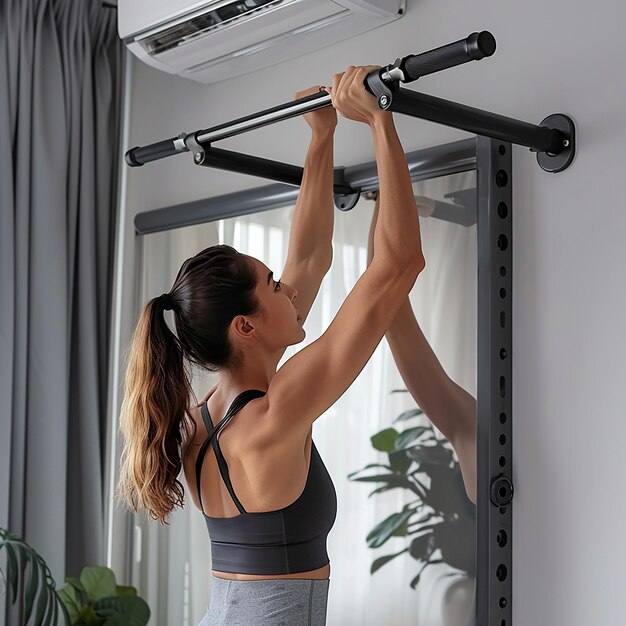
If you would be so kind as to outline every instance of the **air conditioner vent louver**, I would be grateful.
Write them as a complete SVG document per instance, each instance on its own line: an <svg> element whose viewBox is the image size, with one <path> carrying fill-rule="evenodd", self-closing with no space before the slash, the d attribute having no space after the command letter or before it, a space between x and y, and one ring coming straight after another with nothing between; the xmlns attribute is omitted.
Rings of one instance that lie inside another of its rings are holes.
<svg viewBox="0 0 626 626"><path fill-rule="evenodd" d="M207 34L212 30L218 27L223 27L227 23L235 21L243 16L247 17L270 5L276 6L282 4L284 0L236 0L221 5L217 8L161 31L140 41L143 48L151 55L157 55L171 49L184 44L199 36Z"/></svg>

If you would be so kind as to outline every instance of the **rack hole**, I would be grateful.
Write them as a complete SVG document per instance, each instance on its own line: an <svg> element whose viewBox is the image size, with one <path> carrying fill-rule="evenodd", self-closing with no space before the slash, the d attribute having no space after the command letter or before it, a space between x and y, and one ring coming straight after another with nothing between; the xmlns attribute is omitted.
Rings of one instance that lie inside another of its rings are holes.
<svg viewBox="0 0 626 626"><path fill-rule="evenodd" d="M500 351L500 357L502 360L506 359L507 355L507 353L506 349L502 348Z"/></svg>
<svg viewBox="0 0 626 626"><path fill-rule="evenodd" d="M500 507L500 509L499 510L502 515L506 514L507 511L506 507Z"/></svg>
<svg viewBox="0 0 626 626"><path fill-rule="evenodd" d="M497 535L497 536L496 540L499 547L502 548L506 546L508 542L508 536L505 530L500 530Z"/></svg>
<svg viewBox="0 0 626 626"><path fill-rule="evenodd" d="M501 266L499 272L500 270L500 275L501 277L505 277L507 274L507 270L505 266Z"/></svg>
<svg viewBox="0 0 626 626"><path fill-rule="evenodd" d="M506 298L506 289L504 288L502 288L499 290L499 294L502 299Z"/></svg>
<svg viewBox="0 0 626 626"><path fill-rule="evenodd" d="M502 169L500 169L496 174L496 185L501 188L505 187L508 183L508 175L506 171Z"/></svg>
<svg viewBox="0 0 626 626"><path fill-rule="evenodd" d="M498 237L498 241L497 243L498 247L501 251L505 251L508 247L508 238L503 234L502 234Z"/></svg>
<svg viewBox="0 0 626 626"><path fill-rule="evenodd" d="M499 626L506 626L506 620L504 619L501 620L501 625Z"/></svg>
<svg viewBox="0 0 626 626"><path fill-rule="evenodd" d="M506 435L502 434L501 434L499 438L499 442L501 445L505 445L506 443Z"/></svg>
<svg viewBox="0 0 626 626"><path fill-rule="evenodd" d="M504 398L506 394L506 382L505 377L501 376L499 380L500 386L500 394L501 398Z"/></svg>
<svg viewBox="0 0 626 626"><path fill-rule="evenodd" d="M507 419L506 414L503 412L501 412L499 416L500 422L501 424L505 424Z"/></svg>
<svg viewBox="0 0 626 626"><path fill-rule="evenodd" d="M506 465L506 458L502 456L502 457L499 458L499 463L500 467L505 467Z"/></svg>
<svg viewBox="0 0 626 626"><path fill-rule="evenodd" d="M500 608L506 608L507 604L507 601L505 597L501 597L499 600L499 604Z"/></svg>
<svg viewBox="0 0 626 626"><path fill-rule="evenodd" d="M500 324L501 328L505 328L506 324L506 316L504 311L501 311L500 314Z"/></svg>
<svg viewBox="0 0 626 626"><path fill-rule="evenodd" d="M508 215L508 207L506 203L504 202L500 202L498 206L498 207L497 211L500 218L505 219Z"/></svg>
<svg viewBox="0 0 626 626"><path fill-rule="evenodd" d="M506 153L506 147L504 145L500 145L499 147L499 151L500 155L505 155Z"/></svg>
<svg viewBox="0 0 626 626"><path fill-rule="evenodd" d="M504 564L500 564L497 569L496 572L496 576L500 582L502 582L507 579L508 571Z"/></svg>

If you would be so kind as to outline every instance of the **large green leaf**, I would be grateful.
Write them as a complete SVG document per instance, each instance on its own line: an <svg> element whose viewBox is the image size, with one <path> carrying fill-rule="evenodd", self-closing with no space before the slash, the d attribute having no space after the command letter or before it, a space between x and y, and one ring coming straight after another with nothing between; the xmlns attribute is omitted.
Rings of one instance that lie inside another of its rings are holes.
<svg viewBox="0 0 626 626"><path fill-rule="evenodd" d="M377 558L371 565L370 573L372 574L379 569L385 564L390 561L397 556L408 551L408 548L406 548L395 554L387 555Z"/></svg>
<svg viewBox="0 0 626 626"><path fill-rule="evenodd" d="M87 566L82 569L80 577L80 581L87 593L90 600L95 601L116 595L116 582L114 573L109 568L101 566Z"/></svg>
<svg viewBox="0 0 626 626"><path fill-rule="evenodd" d="M394 533L394 532L404 524L414 512L412 509L406 509L403 511L398 513L394 513L378 524L370 532L367 536L366 539L368 546L372 548L377 548L384 544Z"/></svg>
<svg viewBox="0 0 626 626"><path fill-rule="evenodd" d="M104 626L145 626L150 618L150 611L148 606L144 600L137 596L121 596L101 599L93 604L94 609L98 616L104 619Z"/></svg>
<svg viewBox="0 0 626 626"><path fill-rule="evenodd" d="M412 409L402 412L399 416L394 419L392 423L403 421L407 421L407 420L412 418L423 414L423 411L418 408L416 409Z"/></svg>
<svg viewBox="0 0 626 626"><path fill-rule="evenodd" d="M409 443L420 437L426 433L429 433L429 437L425 440L433 439L430 427L420 426L418 427L410 428L402 431L396 441L396 449L399 450L406 448Z"/></svg>
<svg viewBox="0 0 626 626"><path fill-rule="evenodd" d="M400 433L395 428L387 428L371 437L372 446L376 449L383 452L392 452L395 448L395 443Z"/></svg>

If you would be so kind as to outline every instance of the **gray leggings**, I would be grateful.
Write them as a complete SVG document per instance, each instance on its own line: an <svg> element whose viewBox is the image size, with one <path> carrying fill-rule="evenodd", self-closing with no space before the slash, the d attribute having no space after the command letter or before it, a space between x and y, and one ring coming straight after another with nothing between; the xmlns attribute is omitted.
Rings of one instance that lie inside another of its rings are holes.
<svg viewBox="0 0 626 626"><path fill-rule="evenodd" d="M210 602L207 612L198 626L325 626L330 579L275 579L238 581L218 578L211 574L212 589Z"/></svg>

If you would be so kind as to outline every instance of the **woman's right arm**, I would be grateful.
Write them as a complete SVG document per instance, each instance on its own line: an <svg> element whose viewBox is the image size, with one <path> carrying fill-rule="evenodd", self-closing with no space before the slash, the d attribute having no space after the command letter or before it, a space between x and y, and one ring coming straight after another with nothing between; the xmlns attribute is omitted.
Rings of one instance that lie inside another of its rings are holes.
<svg viewBox="0 0 626 626"><path fill-rule="evenodd" d="M372 130L379 177L381 198L380 213L375 233L376 252L372 261L347 297L327 330L315 341L288 360L276 373L271 381L266 395L268 424L271 431L280 430L283 438L287 432L303 438L314 421L342 396L359 374L375 350L425 265L420 242L419 220L405 155L395 129L391 113L379 110L374 97L364 89L363 80L373 66L362 68L349 68L342 74L335 75L332 88L333 104L346 118L366 122Z"/></svg>

